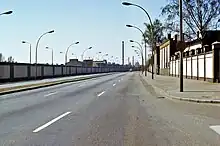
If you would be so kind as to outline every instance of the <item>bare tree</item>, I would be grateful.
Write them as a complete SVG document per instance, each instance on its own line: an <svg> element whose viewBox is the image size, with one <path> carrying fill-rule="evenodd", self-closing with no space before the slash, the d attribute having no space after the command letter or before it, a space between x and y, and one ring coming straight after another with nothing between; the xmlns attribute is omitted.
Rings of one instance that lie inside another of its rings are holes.
<svg viewBox="0 0 220 146"><path fill-rule="evenodd" d="M8 62L14 62L14 58L11 56L8 57Z"/></svg>
<svg viewBox="0 0 220 146"><path fill-rule="evenodd" d="M0 53L0 62L3 62L4 61L4 57L2 53Z"/></svg>
<svg viewBox="0 0 220 146"><path fill-rule="evenodd" d="M195 36L199 31L202 40L207 30L214 28L215 25L218 21L220 17L220 0L183 0L183 20L185 23L186 29L184 29L184 33L188 38ZM167 17L166 18L166 29L171 32L178 32L179 28L178 24L179 24L178 20L179 14L179 4L178 0L169 0L169 2L166 6L162 8L162 15Z"/></svg>

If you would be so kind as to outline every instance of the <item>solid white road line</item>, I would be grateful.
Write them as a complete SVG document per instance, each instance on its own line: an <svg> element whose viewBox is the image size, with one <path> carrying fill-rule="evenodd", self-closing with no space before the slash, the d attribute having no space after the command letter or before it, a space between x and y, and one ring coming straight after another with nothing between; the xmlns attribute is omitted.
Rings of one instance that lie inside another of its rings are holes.
<svg viewBox="0 0 220 146"><path fill-rule="evenodd" d="M113 84L114 87L116 84Z"/></svg>
<svg viewBox="0 0 220 146"><path fill-rule="evenodd" d="M46 95L43 96L45 97L50 96L56 94L58 92L54 92L50 93Z"/></svg>
<svg viewBox="0 0 220 146"><path fill-rule="evenodd" d="M211 129L220 135L220 125L215 125L213 126L209 126Z"/></svg>
<svg viewBox="0 0 220 146"><path fill-rule="evenodd" d="M67 112L59 116L45 124L39 127L32 132L35 133L36 133L51 125L52 124L57 121L71 113L72 112Z"/></svg>
<svg viewBox="0 0 220 146"><path fill-rule="evenodd" d="M105 93L105 91L102 92L97 95L99 97Z"/></svg>

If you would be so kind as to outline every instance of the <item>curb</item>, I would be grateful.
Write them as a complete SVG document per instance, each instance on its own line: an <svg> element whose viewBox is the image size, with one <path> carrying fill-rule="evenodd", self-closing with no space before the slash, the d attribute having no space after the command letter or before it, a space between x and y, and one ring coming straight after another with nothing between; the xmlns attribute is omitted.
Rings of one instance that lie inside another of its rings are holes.
<svg viewBox="0 0 220 146"><path fill-rule="evenodd" d="M91 79L100 77L109 75L111 74L107 74L103 75L99 75L90 77L83 77L77 78L70 80L71 79L67 80L64 80L51 82L47 82L49 83L45 85L40 85L29 87L17 89L6 91L0 92L0 95L4 95L13 93L25 91L30 90L42 88L47 87L53 86L66 83L81 81Z"/></svg>
<svg viewBox="0 0 220 146"><path fill-rule="evenodd" d="M207 103L220 104L220 100L210 100L204 99L190 98L185 98L171 95L166 91L158 87L155 87L157 86L151 84L151 85L157 92L159 89L160 94L162 91L162 93L165 97L165 98L169 99L173 99L183 101L185 101L197 103ZM146 82L145 78L144 81ZM143 78L142 75L141 77Z"/></svg>

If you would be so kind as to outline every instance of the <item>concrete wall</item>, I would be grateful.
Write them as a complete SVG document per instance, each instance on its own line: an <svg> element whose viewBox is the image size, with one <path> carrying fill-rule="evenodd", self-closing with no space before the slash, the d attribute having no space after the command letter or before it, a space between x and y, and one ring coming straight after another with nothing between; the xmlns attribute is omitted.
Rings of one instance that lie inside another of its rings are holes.
<svg viewBox="0 0 220 146"><path fill-rule="evenodd" d="M14 77L17 78L24 78L28 76L27 74L28 74L27 70L27 66L23 65L16 65L18 66L14 66Z"/></svg>
<svg viewBox="0 0 220 146"><path fill-rule="evenodd" d="M55 66L54 69L55 74L54 72L55 77L56 76L58 76L62 75L62 67L60 66ZM67 68L66 67L66 69L67 69Z"/></svg>
<svg viewBox="0 0 220 146"><path fill-rule="evenodd" d="M36 67L34 65L30 67L31 69L31 77L35 77L36 73ZM40 77L41 75L41 66L37 66L37 77Z"/></svg>
<svg viewBox="0 0 220 146"><path fill-rule="evenodd" d="M51 66L45 66L44 69L44 76L53 76L53 67Z"/></svg>
<svg viewBox="0 0 220 146"><path fill-rule="evenodd" d="M0 79L5 79L10 78L10 66L8 65L3 65L1 66L0 67Z"/></svg>
<svg viewBox="0 0 220 146"><path fill-rule="evenodd" d="M213 77L213 54L210 52L206 53L206 54L204 58L204 54L192 56L193 57L188 57L183 59L183 75L187 77L188 78L208 78L212 79ZM179 60L171 60L170 65L170 75L173 76L178 76L179 74L179 61L181 60L177 59ZM204 73L205 71L206 75L205 77ZM204 64L206 65L204 68ZM205 61L205 63L203 62ZM176 66L175 64L176 62ZM175 71L176 69L176 73ZM205 57L205 60L204 59Z"/></svg>
<svg viewBox="0 0 220 146"><path fill-rule="evenodd" d="M55 66L39 64L37 66L37 78L36 75L36 69L35 65L31 64L17 63L10 63L0 62L0 82L4 82L22 80L40 79L47 78L56 77L73 75L86 74L96 73L107 72L126 71L129 71L130 68L120 67L101 67L103 68L90 67L86 68L86 67L64 66L55 65Z"/></svg>
<svg viewBox="0 0 220 146"><path fill-rule="evenodd" d="M208 78L212 78L213 76L213 64L212 66L213 60L213 54L207 54L206 57L206 72L207 70L206 75Z"/></svg>

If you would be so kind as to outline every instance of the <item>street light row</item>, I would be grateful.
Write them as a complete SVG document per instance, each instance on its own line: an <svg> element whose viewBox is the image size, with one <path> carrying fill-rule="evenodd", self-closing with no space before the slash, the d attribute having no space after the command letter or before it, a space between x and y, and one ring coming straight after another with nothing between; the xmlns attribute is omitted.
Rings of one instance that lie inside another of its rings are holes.
<svg viewBox="0 0 220 146"><path fill-rule="evenodd" d="M151 28L151 34L153 35L154 29L153 24L151 18L149 14L144 8L139 5L127 2L122 2L123 5L128 6L134 6L139 8L144 11L148 18L150 22ZM146 41L146 37L141 29L135 26L131 25L125 25L128 27L132 27L138 29L142 34L144 38L145 50L145 76L147 76L147 56ZM152 79L154 78L153 73L153 64L152 67ZM153 56L154 58L153 51L154 49L152 49L152 58L154 61ZM153 47L155 47L156 42L154 40L153 44L154 43ZM151 37L154 38L153 36Z"/></svg>

